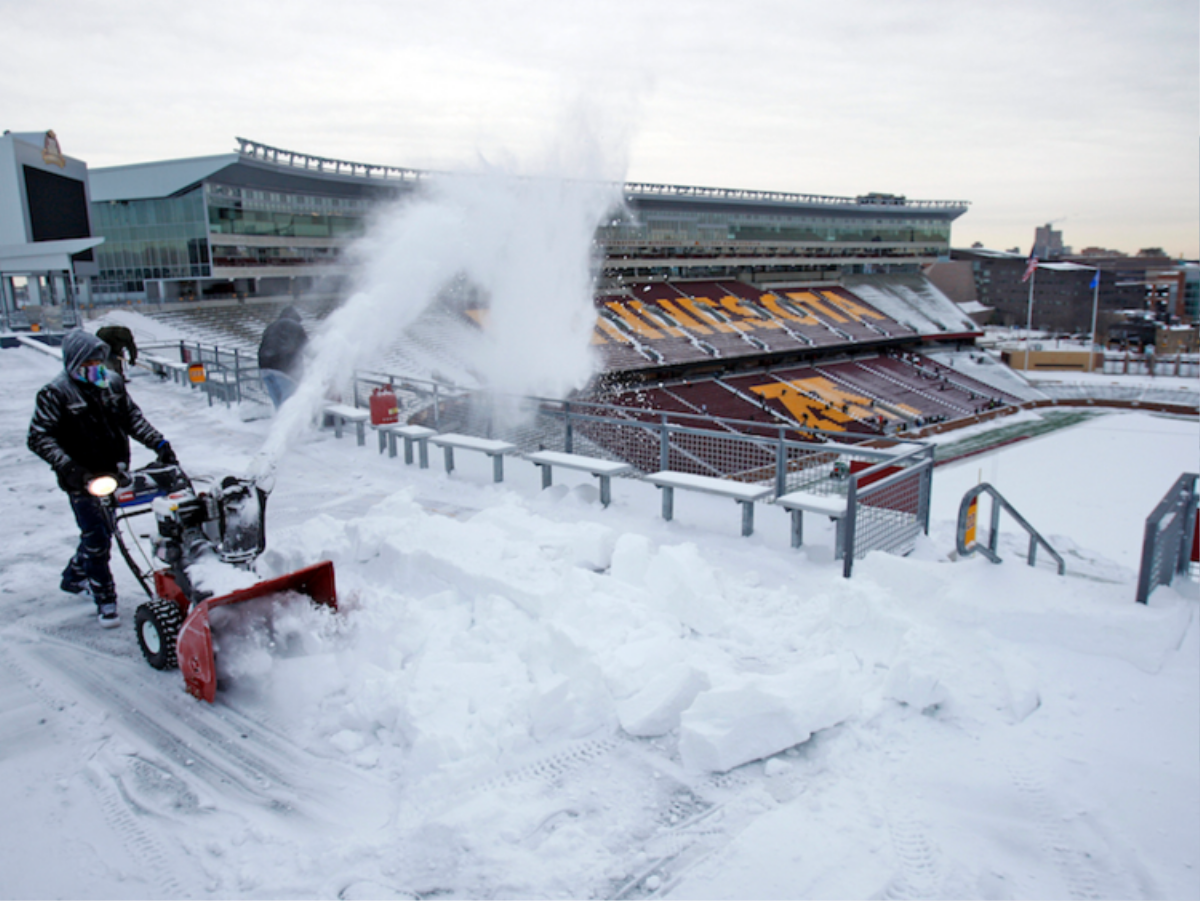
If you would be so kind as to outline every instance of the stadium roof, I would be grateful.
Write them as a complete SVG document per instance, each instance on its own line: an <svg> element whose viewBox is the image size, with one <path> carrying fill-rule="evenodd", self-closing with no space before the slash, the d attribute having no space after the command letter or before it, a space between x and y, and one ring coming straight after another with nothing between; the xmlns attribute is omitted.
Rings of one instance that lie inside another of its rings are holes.
<svg viewBox="0 0 1200 901"><path fill-rule="evenodd" d="M437 173L419 170L330 159L272 147L240 137L236 153L90 169L91 200L95 201L136 200L173 196L231 166L247 164L289 174L358 183L414 183ZM638 183L628 183L623 187L628 198L636 204L731 208L800 207L819 209L824 215L841 215L916 216L954 219L966 212L969 201L911 200L902 196L877 193L848 197L770 191Z"/></svg>
<svg viewBox="0 0 1200 901"><path fill-rule="evenodd" d="M175 195L239 161L240 157L236 152L219 155L91 169L88 174L92 202L151 199Z"/></svg>

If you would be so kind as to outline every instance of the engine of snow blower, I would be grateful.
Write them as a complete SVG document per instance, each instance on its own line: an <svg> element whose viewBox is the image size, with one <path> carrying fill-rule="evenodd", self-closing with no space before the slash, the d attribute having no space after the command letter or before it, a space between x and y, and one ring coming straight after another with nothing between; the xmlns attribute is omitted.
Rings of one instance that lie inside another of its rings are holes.
<svg viewBox="0 0 1200 901"><path fill-rule="evenodd" d="M265 514L267 493L255 480L229 476L215 482L191 479L177 466L153 466L130 473L108 501L114 510L114 531L121 553L150 599L136 610L135 624L140 648L150 665L161 670L179 664L189 693L210 702L215 699L216 677L209 613L212 608L288 591L306 595L315 603L337 609L333 565L329 560L273 579L257 581L250 568L265 548ZM201 563L215 562L247 571L245 588L217 596L197 585L192 571ZM129 521L149 511L154 515L155 534L140 536L149 539L152 554L141 566L132 553L137 540Z"/></svg>

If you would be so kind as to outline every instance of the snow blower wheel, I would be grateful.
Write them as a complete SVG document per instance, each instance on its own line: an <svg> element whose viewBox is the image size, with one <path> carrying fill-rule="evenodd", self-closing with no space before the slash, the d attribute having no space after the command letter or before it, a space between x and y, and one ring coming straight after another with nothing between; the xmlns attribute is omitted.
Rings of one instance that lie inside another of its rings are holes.
<svg viewBox="0 0 1200 901"><path fill-rule="evenodd" d="M156 599L139 605L135 615L135 624L139 646L147 662L153 667L160 670L174 668L177 664L177 641L183 618L180 606L172 600Z"/></svg>

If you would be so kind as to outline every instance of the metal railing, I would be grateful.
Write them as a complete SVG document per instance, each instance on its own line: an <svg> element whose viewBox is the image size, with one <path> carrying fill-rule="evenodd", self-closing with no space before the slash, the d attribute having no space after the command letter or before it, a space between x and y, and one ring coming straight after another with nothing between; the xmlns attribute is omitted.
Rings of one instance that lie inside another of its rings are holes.
<svg viewBox="0 0 1200 901"><path fill-rule="evenodd" d="M795 425L726 419L709 415L630 408L596 402L506 395L393 373L358 370L352 376L352 403L369 409L372 391L386 387L393 392L400 422L511 442L521 453L554 450L632 464L634 477L663 470L708 476L770 487L772 499L796 491L846 498L848 527L841 550L845 576L849 578L854 561L873 549L902 554L912 551L916 537L929 529L930 495L935 447L927 443L851 433L836 434ZM174 372L196 363L204 364L206 380L191 387L205 390L210 405L265 399L257 363L248 351L187 341L143 345L138 359L169 361Z"/></svg>
<svg viewBox="0 0 1200 901"><path fill-rule="evenodd" d="M1027 561L1030 566L1035 566L1038 546L1042 546L1056 562L1059 575L1065 575L1065 563L1062 557L1030 523L989 483L981 483L965 493L959 509L956 533L956 544L958 555L965 557L978 552L994 563L999 564L1002 560L998 552L1000 510L1006 511L1029 535L1029 547ZM993 501L988 541L985 545L973 540L977 524L977 498L984 493L990 495Z"/></svg>
<svg viewBox="0 0 1200 901"><path fill-rule="evenodd" d="M209 406L221 401L228 407L246 400L266 401L266 397L255 355L240 348L204 344L200 342L179 340L175 342L150 343L139 346L139 363L144 360L149 369L157 368L153 361L161 359L181 365L202 364L204 368L204 380L191 386L205 391Z"/></svg>
<svg viewBox="0 0 1200 901"><path fill-rule="evenodd" d="M931 444L847 433L839 436L799 426L727 419L705 415L630 408L585 401L503 396L379 372L358 372L355 376L355 404L361 406L372 391L385 385L394 392L401 421L514 443L520 451L555 450L630 463L636 476L663 470L703 475L771 487L773 499L795 491L845 498L847 507L844 547L839 547L846 578L851 575L854 561L872 550L909 554L919 534L928 533L935 448Z"/></svg>
<svg viewBox="0 0 1200 901"><path fill-rule="evenodd" d="M1197 473L1183 473L1178 479L1146 520L1136 599L1138 603L1146 604L1152 591L1160 585L1170 585L1176 575L1187 572L1192 552L1197 522Z"/></svg>

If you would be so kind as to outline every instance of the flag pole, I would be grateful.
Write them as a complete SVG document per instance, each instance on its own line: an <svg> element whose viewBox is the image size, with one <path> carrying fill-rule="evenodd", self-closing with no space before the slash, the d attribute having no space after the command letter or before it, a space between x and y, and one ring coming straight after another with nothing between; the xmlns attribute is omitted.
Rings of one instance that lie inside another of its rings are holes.
<svg viewBox="0 0 1200 901"><path fill-rule="evenodd" d="M1095 353L1099 288L1100 280L1100 269L1096 268L1092 283L1093 291L1093 305L1091 329L1091 337L1089 353L1089 361L1088 372L1094 371L1094 359Z"/></svg>
<svg viewBox="0 0 1200 901"><path fill-rule="evenodd" d="M1036 263L1035 261L1028 271L1029 289L1027 312L1027 323L1025 341L1025 358L1024 369L1027 375L1029 371L1029 354L1032 326L1032 316L1034 293L1034 284L1036 276Z"/></svg>

